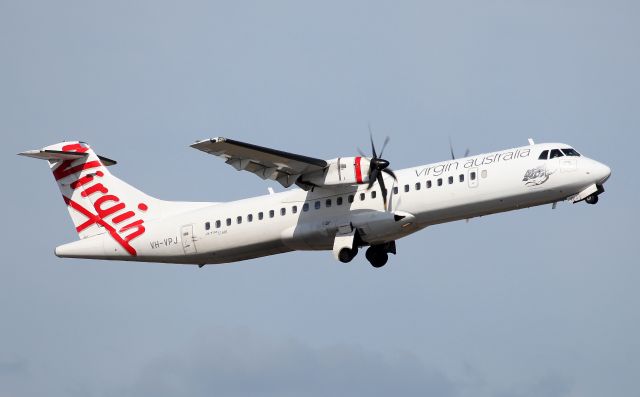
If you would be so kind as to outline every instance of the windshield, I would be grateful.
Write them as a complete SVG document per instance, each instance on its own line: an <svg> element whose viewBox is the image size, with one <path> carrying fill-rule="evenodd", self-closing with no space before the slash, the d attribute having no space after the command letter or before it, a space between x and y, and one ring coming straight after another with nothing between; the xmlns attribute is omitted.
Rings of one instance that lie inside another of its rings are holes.
<svg viewBox="0 0 640 397"><path fill-rule="evenodd" d="M574 156L579 157L580 155L578 152L571 148L563 148L562 151L566 156Z"/></svg>
<svg viewBox="0 0 640 397"><path fill-rule="evenodd" d="M552 149L550 153L550 157L548 158L552 159L557 157L561 157L564 156L560 150L558 149Z"/></svg>

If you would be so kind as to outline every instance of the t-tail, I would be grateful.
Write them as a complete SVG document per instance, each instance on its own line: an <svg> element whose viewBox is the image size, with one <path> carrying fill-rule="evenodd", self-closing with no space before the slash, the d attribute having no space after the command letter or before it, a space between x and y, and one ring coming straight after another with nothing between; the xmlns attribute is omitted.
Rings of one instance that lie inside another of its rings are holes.
<svg viewBox="0 0 640 397"><path fill-rule="evenodd" d="M81 240L56 248L57 256L85 257L136 256L137 252L133 244L134 240L145 234L148 221L162 215L168 202L156 199L140 191L111 174L107 167L117 162L96 154L86 143L75 141L55 144L39 150L32 150L18 154L39 159L47 160L78 234ZM110 234L114 243L113 256L106 252L105 238L96 236Z"/></svg>

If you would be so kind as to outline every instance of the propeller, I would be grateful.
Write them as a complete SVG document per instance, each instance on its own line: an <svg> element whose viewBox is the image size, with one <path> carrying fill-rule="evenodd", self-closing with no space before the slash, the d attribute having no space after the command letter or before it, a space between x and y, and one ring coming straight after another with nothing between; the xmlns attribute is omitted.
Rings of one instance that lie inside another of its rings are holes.
<svg viewBox="0 0 640 397"><path fill-rule="evenodd" d="M457 159L456 158L455 156L453 147L451 137L449 137L449 141L451 158L453 160ZM468 156L470 152L469 148L467 148L463 157L467 157Z"/></svg>
<svg viewBox="0 0 640 397"><path fill-rule="evenodd" d="M390 139L388 136L386 137L379 155L377 153L373 139L373 136L371 132L371 128L369 128L370 133L370 137L372 157L370 160L369 173L369 181L367 190L371 189L376 181L380 186L385 210L387 207L387 198L388 190L386 188L382 172L387 174L397 181L395 173L389 168L390 162L382 158L383 153Z"/></svg>

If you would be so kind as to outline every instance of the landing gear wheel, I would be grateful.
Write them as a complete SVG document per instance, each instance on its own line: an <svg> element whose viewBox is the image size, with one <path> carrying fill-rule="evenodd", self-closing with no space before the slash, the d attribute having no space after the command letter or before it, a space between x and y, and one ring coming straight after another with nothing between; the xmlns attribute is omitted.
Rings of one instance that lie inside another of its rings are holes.
<svg viewBox="0 0 640 397"><path fill-rule="evenodd" d="M588 204L592 204L592 205L597 203L598 201L598 195L594 195L596 194L588 196L585 200Z"/></svg>
<svg viewBox="0 0 640 397"><path fill-rule="evenodd" d="M380 248L376 247L369 247L366 252L366 257L373 267L378 268L383 266L387 263L388 259L388 254Z"/></svg>
<svg viewBox="0 0 640 397"><path fill-rule="evenodd" d="M338 255L339 259L342 263L347 263L349 262L357 255L358 251L357 249L345 248L341 249Z"/></svg>

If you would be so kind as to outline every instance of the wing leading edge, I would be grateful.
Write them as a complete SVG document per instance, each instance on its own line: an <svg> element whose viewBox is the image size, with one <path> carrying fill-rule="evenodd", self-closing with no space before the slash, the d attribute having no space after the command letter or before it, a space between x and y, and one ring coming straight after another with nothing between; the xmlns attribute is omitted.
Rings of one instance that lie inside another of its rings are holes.
<svg viewBox="0 0 640 397"><path fill-rule="evenodd" d="M259 146L222 137L218 137L195 142L191 147L222 158L237 170L242 170L251 172L263 179L275 180L285 187L293 185L301 175L316 171L321 171L329 165L327 161L319 159Z"/></svg>

